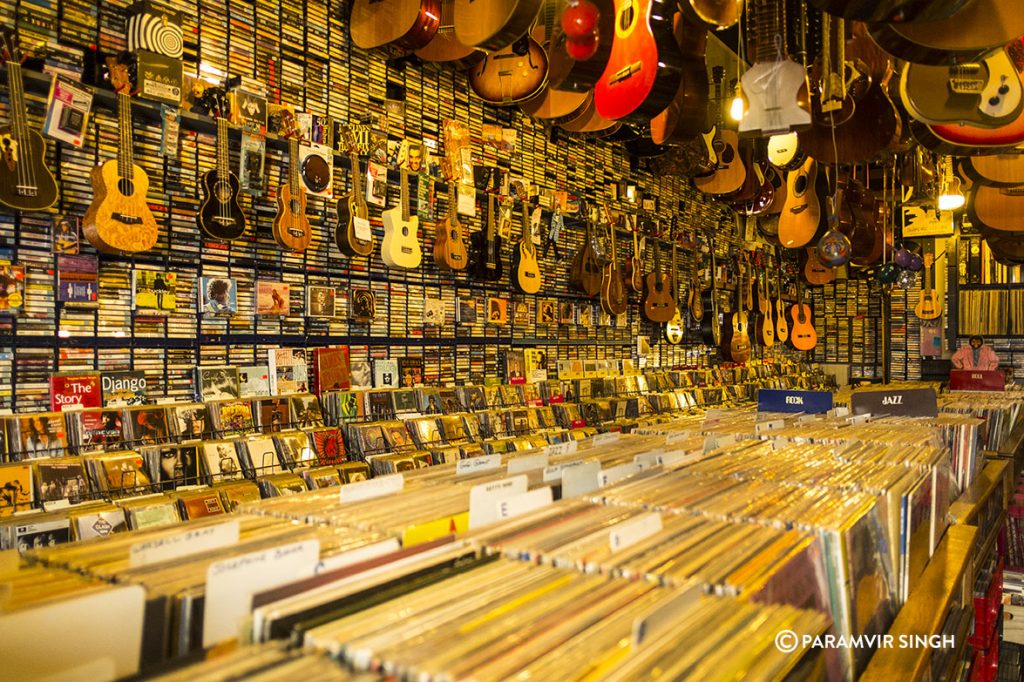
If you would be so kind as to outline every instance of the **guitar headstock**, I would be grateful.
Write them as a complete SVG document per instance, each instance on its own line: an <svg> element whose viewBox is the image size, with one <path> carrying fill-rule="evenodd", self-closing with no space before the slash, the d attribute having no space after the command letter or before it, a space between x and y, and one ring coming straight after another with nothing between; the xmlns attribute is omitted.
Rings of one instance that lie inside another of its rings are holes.
<svg viewBox="0 0 1024 682"><path fill-rule="evenodd" d="M20 64L23 59L19 46L16 30L6 26L0 28L0 59L4 64L11 63L15 63Z"/></svg>
<svg viewBox="0 0 1024 682"><path fill-rule="evenodd" d="M196 105L208 115L216 119L223 118L230 118L231 113L230 108L230 102L227 93L224 88L215 86L205 88Z"/></svg>
<svg viewBox="0 0 1024 682"><path fill-rule="evenodd" d="M134 95L134 88L130 70L130 65L128 60L117 56L107 56L105 62L107 79L110 83L113 90L119 94Z"/></svg>

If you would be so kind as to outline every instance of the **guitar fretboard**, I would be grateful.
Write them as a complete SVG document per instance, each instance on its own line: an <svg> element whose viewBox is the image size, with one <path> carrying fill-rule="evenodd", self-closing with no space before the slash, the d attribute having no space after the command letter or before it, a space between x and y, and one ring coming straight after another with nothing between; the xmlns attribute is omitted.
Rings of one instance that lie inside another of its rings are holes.
<svg viewBox="0 0 1024 682"><path fill-rule="evenodd" d="M120 144L118 155L118 163L119 177L126 179L132 179L134 162L133 151L134 146L131 107L131 96L121 91L118 95L119 136Z"/></svg>

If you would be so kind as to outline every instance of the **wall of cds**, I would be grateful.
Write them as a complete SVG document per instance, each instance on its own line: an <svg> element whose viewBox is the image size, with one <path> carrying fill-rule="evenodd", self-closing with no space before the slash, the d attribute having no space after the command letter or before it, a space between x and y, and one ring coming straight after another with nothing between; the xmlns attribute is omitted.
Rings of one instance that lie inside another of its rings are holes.
<svg viewBox="0 0 1024 682"><path fill-rule="evenodd" d="M191 398L193 366L264 363L268 347L349 345L353 360L422 356L426 383L478 382L497 373L498 349L535 346L545 349L553 377L557 359L638 357L653 365L697 365L709 357L692 322L680 346L658 343L660 331L642 320L635 305L617 319L602 314L599 303L568 287L570 261L586 235L581 218L567 213L556 243L547 245L554 206L599 206L607 198L614 212L636 214L665 231L661 238L648 234L645 259L649 269L658 248L663 269L669 267L669 219L675 214L678 234L716 233L715 250L725 256L738 242L718 228L723 211L649 160L630 159L621 143L561 137L514 107L490 107L469 96L464 73L446 66L360 50L349 43L347 2L269 2L174 0L129 11L129 3L61 0L41 4L6 0L0 6L0 23L18 28L18 42L30 58L24 69L28 126L41 130L48 110L49 73L65 73L64 87L97 72L102 56L147 46L182 59L187 100L190 75L220 82L236 77L268 100L272 124L287 113L297 116L299 128L336 148L325 155L330 188L307 200L313 243L302 253L285 252L272 237L278 186L289 181L289 146L272 134L247 136L242 154L238 127L229 132L228 163L251 189L240 198L250 228L241 238L228 242L209 239L197 225L203 175L219 161L216 126L203 109L173 106L177 84L152 79L134 99L132 126L134 160L149 176L148 204L160 229L155 248L133 256L98 254L77 228L93 197L89 171L98 163L113 159L124 145L109 85L99 84L80 119L70 107L54 125L85 126L80 140L48 141L47 165L57 177L60 195L52 210L18 212L0 208L0 269L15 294L0 309L0 409L32 410L46 407L49 373L68 370L143 371L154 394L181 399ZM468 133L476 192L470 191L462 219L473 231L487 228L488 187L529 187L537 199L513 204L509 244L533 218L544 289L537 295L514 294L507 276L490 284L440 269L429 259L437 221L447 214L445 127L452 121ZM421 218L422 266L413 270L388 269L377 252L370 258L346 258L334 243L339 197L352 188L351 158L337 141L353 128L368 132L369 144L359 146L360 178L378 174L384 206L370 206L370 226L380 244L382 208L399 204L398 158L414 148L429 159L411 185L411 207ZM679 249L678 270L689 273L697 264L691 251ZM0 120L10 120L8 89L0 86ZM633 248L625 231L618 235L620 263ZM159 18L163 11L179 14L180 34ZM137 72L159 70L161 60L138 64ZM635 201L627 201L627 184L636 187Z"/></svg>

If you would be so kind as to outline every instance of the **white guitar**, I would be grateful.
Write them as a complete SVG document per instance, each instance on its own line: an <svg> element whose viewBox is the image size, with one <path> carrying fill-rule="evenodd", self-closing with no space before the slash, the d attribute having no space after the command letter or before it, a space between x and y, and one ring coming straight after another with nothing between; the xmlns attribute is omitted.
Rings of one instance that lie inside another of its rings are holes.
<svg viewBox="0 0 1024 682"><path fill-rule="evenodd" d="M407 269L414 269L420 266L422 259L422 251L418 237L418 217L410 215L408 191L408 177L407 170L403 168L401 172L401 189L399 205L383 212L384 235L381 246L381 258L388 267Z"/></svg>

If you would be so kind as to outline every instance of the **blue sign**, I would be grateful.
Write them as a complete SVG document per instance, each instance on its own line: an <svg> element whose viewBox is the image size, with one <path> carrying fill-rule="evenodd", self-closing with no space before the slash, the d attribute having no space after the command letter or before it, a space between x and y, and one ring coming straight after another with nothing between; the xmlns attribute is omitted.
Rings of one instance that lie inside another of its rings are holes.
<svg viewBox="0 0 1024 682"><path fill-rule="evenodd" d="M758 389L758 412L808 413L825 413L833 408L833 397L831 392L823 391L783 390L773 389Z"/></svg>

